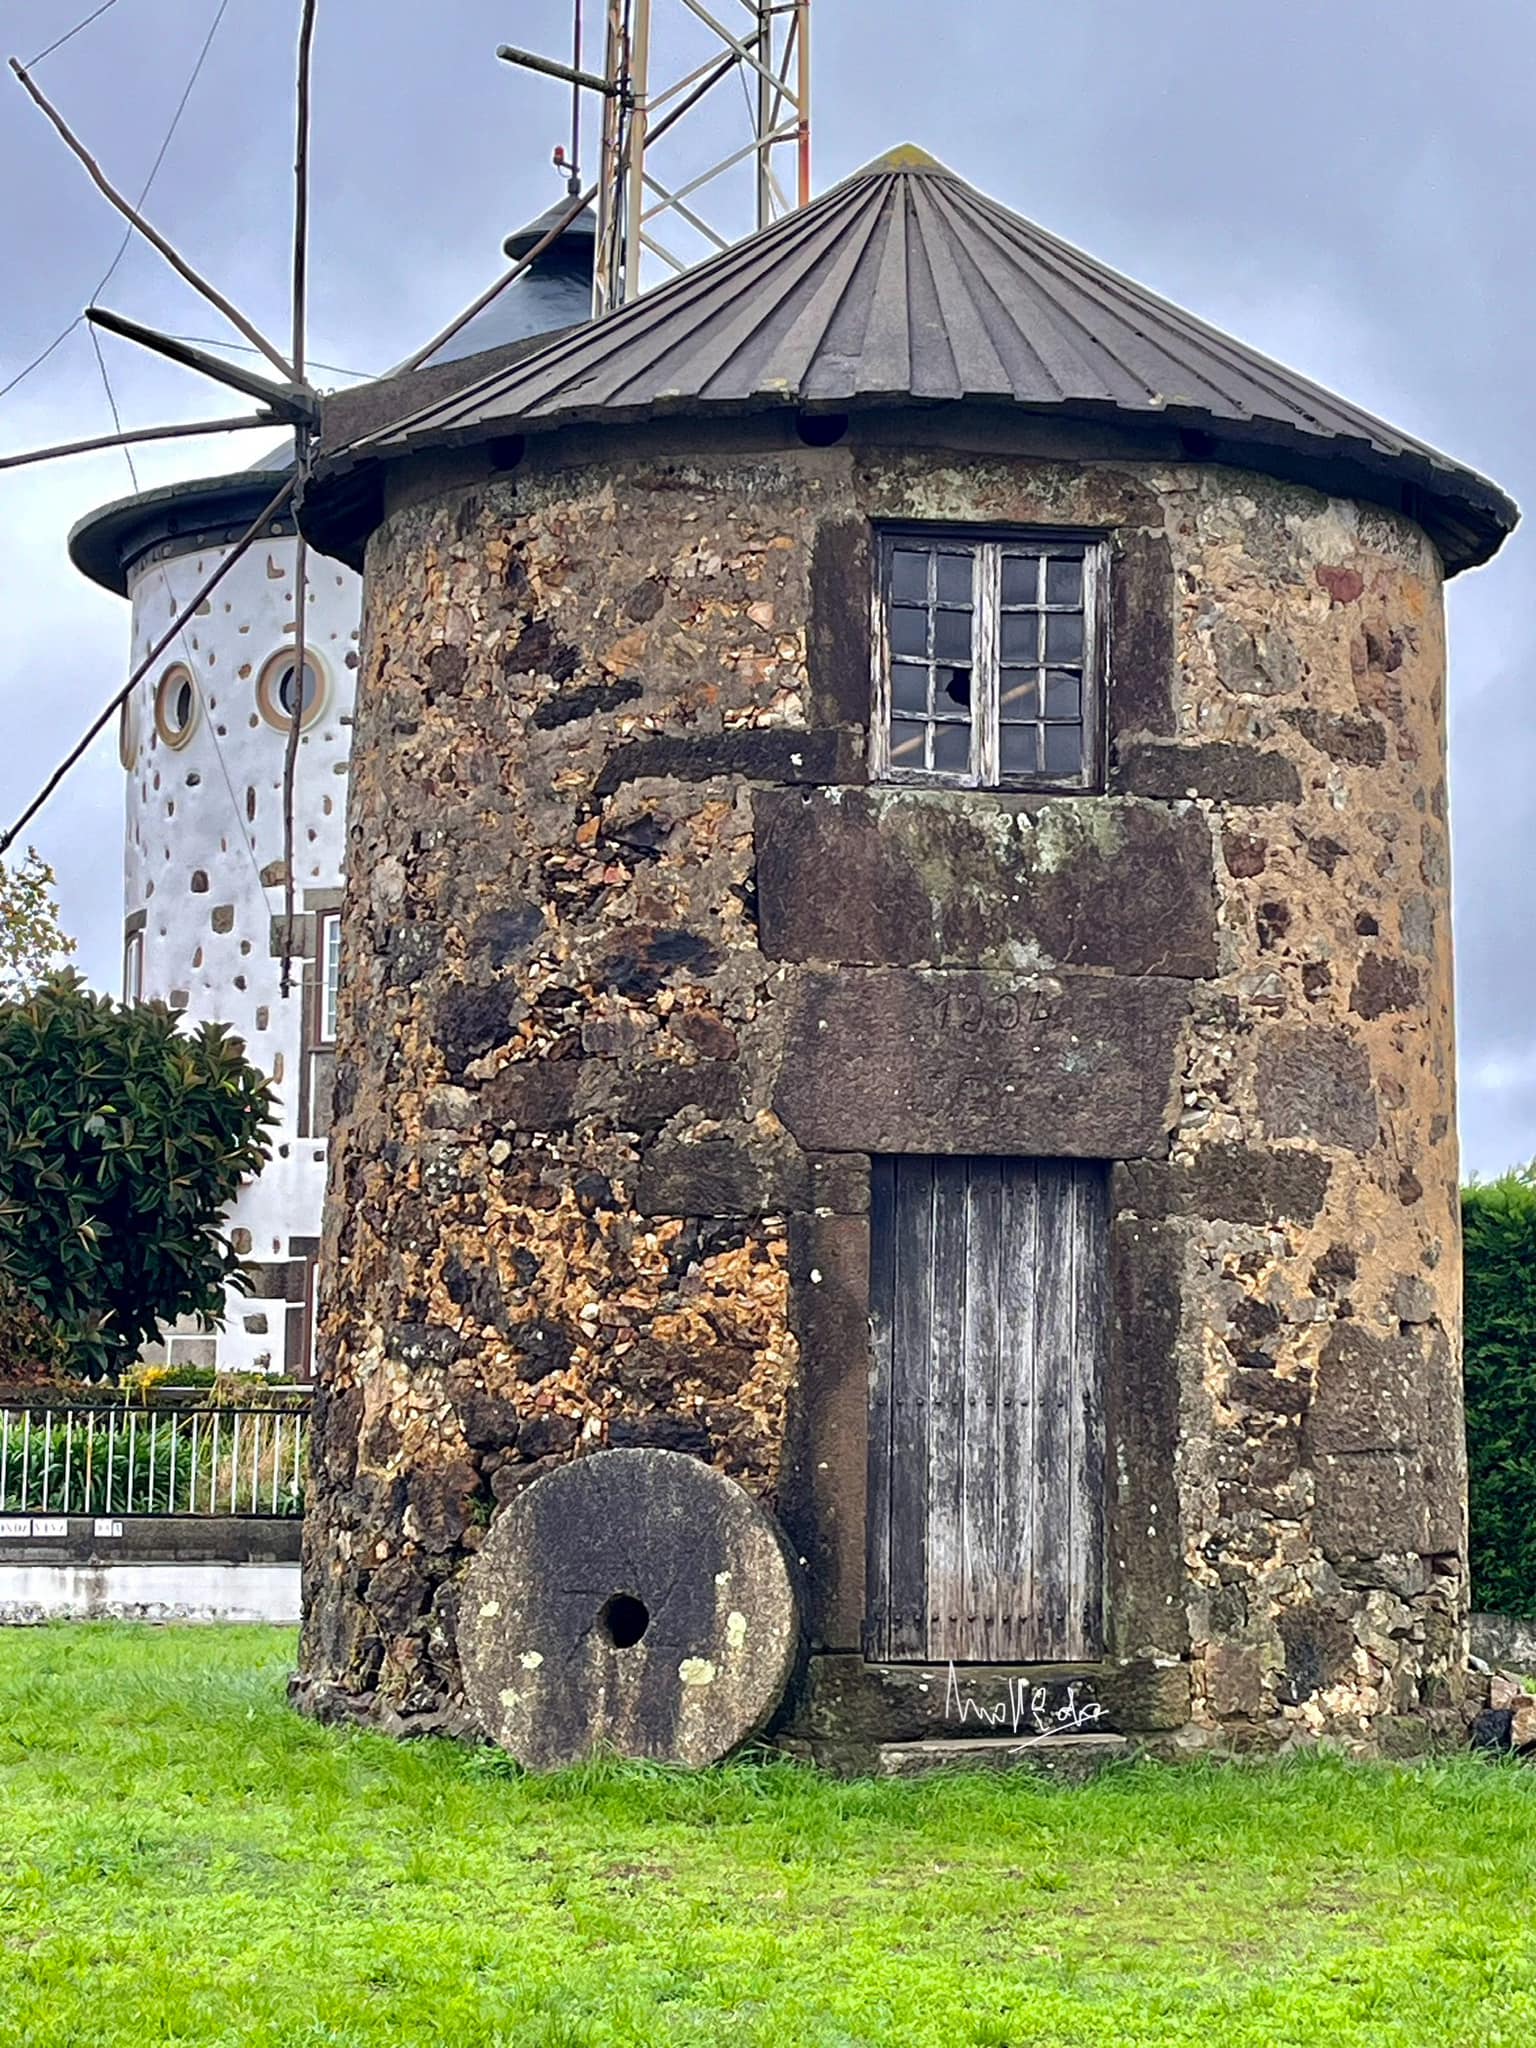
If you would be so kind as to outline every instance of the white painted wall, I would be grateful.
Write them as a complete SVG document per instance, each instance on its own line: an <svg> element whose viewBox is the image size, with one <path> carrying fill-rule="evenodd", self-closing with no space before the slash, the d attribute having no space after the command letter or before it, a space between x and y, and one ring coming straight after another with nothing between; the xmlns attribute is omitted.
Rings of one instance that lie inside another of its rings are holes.
<svg viewBox="0 0 1536 2048"><path fill-rule="evenodd" d="M271 921L281 913L283 735L257 709L257 682L267 658L295 643L295 541L290 534L253 546L137 690L126 711L125 748L133 763L127 778L125 917L145 912L143 995L171 1001L182 992L188 1020L227 1023L245 1042L251 1060L273 1081L280 1110L269 1167L242 1190L227 1223L249 1232L251 1261L287 1260L290 1238L319 1236L326 1143L298 1136L303 983L296 963L291 994L280 994L280 962L271 949ZM301 736L295 786L296 906L340 886L361 588L356 575L310 552L305 637L325 682L324 712ZM134 666L229 550L213 546L138 566L130 578ZM284 1305L232 1294L216 1354L226 1369L282 1369ZM160 676L178 660L191 669L201 698L187 744L173 749L158 735L153 707ZM244 1328L265 1315L265 1333Z"/></svg>
<svg viewBox="0 0 1536 2048"><path fill-rule="evenodd" d="M84 1565L0 1565L0 1627L57 1621L106 1619L160 1622L236 1622L296 1624L300 1617L300 1567L296 1564L257 1564L191 1563Z"/></svg>

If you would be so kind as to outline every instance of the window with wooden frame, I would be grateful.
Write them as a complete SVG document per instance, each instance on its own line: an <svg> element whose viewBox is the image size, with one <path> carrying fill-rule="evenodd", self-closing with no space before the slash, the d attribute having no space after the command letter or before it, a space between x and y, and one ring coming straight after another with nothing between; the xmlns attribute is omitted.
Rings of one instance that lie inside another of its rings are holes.
<svg viewBox="0 0 1536 2048"><path fill-rule="evenodd" d="M1068 531L971 532L964 529L887 528L879 535L871 766L878 779L939 785L1071 792L1099 788L1102 771L1106 546L1101 537Z"/></svg>

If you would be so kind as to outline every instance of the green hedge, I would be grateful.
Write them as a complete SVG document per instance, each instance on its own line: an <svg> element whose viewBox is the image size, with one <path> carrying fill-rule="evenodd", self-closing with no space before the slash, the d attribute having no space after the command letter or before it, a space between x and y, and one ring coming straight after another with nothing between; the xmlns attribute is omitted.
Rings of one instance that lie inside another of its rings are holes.
<svg viewBox="0 0 1536 2048"><path fill-rule="evenodd" d="M1479 1610L1536 1617L1536 1166L1464 1190L1465 1272L1465 1377L1470 1493L1470 1544L1473 1605Z"/></svg>

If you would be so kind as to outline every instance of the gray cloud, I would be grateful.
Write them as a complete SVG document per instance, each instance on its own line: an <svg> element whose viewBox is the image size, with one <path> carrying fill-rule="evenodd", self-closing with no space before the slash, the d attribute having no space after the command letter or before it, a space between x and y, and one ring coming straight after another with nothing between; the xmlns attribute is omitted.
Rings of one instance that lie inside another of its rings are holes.
<svg viewBox="0 0 1536 2048"><path fill-rule="evenodd" d="M1474 0L1453 19L1428 0L1292 0L1283 9L1230 0L1080 0L1070 9L1025 8L1016 0L818 0L815 29L817 184L823 185L900 140L918 141L1004 201L1241 336L1491 473L1519 498L1536 498L1536 398L1528 343L1536 302L1528 245L1536 15L1523 0ZM548 150L566 131L563 93L495 62L499 41L562 50L570 11L553 0L463 0L431 10L399 0L321 0L312 353L369 372L395 361L494 274L500 237L557 195ZM1536 916L1523 850L1534 837L1533 748L1523 694L1533 652L1531 541L1521 532L1494 565L1451 586L1452 750L1465 1159L1486 1173L1536 1153L1536 1030L1531 1026ZM121 456L0 477L0 700L7 715L0 809L22 801L121 678L126 610L76 578L62 546L71 520L130 486ZM292 7L230 8L158 183L152 212L270 332L285 328ZM53 336L111 259L119 228L19 92L0 96L1 381ZM125 185L142 180L214 10L214 0L126 0L43 65L41 74ZM118 978L121 794L113 742L106 736L38 826L88 971L107 987ZM108 414L88 341L78 332L0 408L3 448L104 430ZM147 251L131 250L105 298L127 312L184 333L218 335L219 323ZM141 421L206 413L205 389L109 343L124 416ZM11 0L10 46L29 56L88 8L78 0ZM143 483L219 469L238 442L140 455Z"/></svg>

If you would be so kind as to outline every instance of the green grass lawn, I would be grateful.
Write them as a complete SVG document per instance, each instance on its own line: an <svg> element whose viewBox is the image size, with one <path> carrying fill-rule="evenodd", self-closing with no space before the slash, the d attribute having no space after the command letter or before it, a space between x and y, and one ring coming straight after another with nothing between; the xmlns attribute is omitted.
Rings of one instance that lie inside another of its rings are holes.
<svg viewBox="0 0 1536 2048"><path fill-rule="evenodd" d="M97 1626L0 1632L0 2043L36 2048L104 2048L151 2043L586 2048L586 2044L773 2044L773 2048L1193 2044L1206 2048L1531 2042L1536 2024L1536 1771L1470 1762L1431 1768L1355 1768L1324 1760L1243 1769L1122 1767L1082 1790L1011 1776L846 1786L778 1762L688 1776L613 1765L532 1781L489 1754L317 1729L283 1704L294 1639L276 1629L156 1630Z"/></svg>

